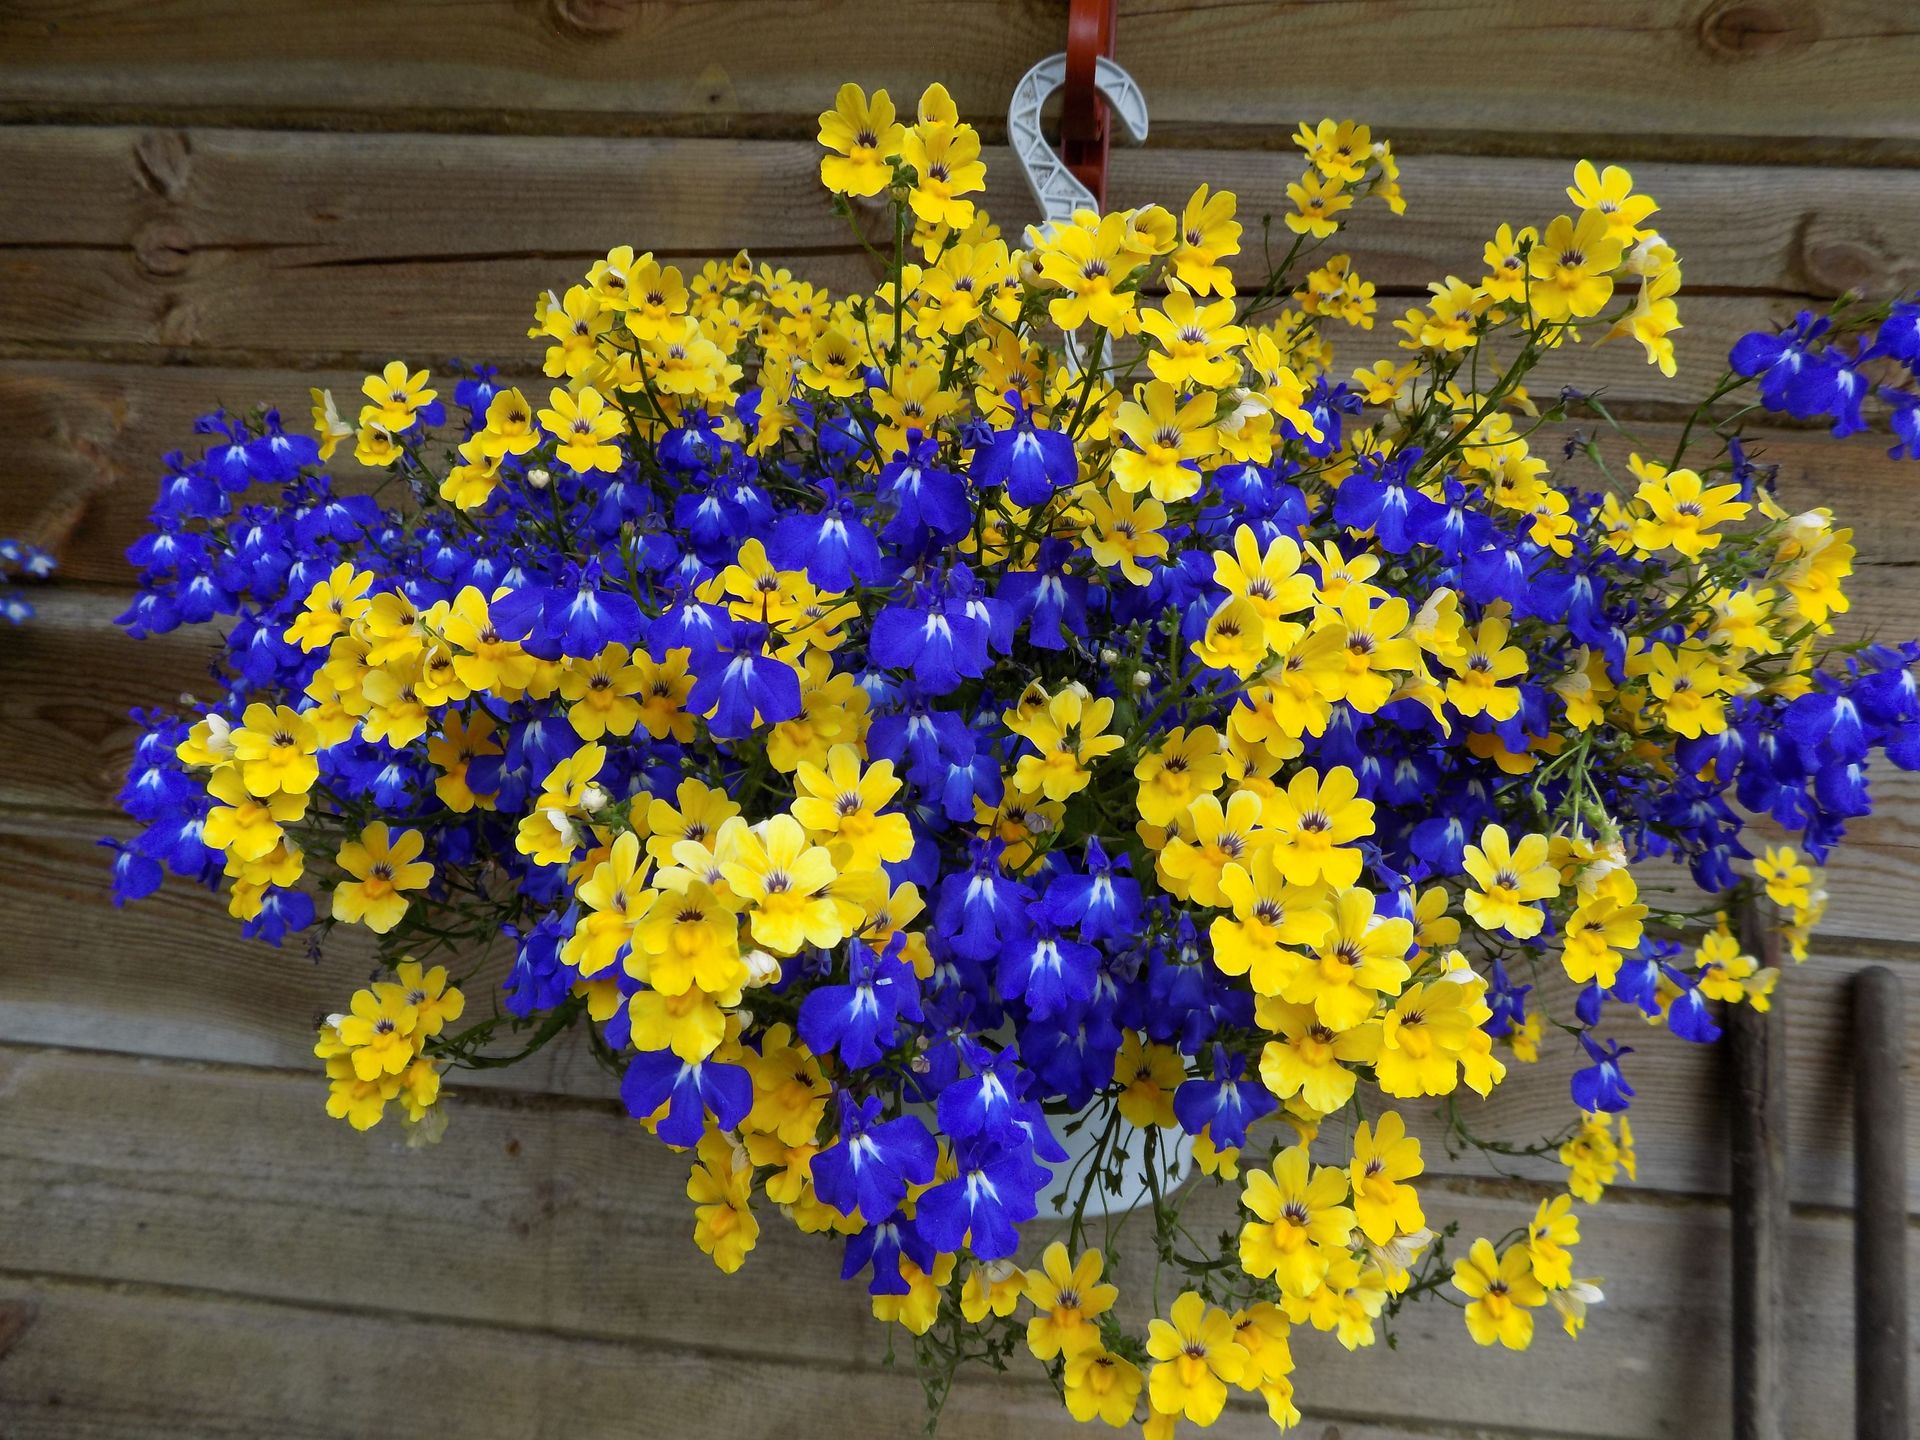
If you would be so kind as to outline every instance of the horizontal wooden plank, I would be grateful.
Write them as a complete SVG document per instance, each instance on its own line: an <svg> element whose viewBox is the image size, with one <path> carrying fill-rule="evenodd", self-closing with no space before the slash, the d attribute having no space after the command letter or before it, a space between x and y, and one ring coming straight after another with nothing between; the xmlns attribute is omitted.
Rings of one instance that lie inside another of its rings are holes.
<svg viewBox="0 0 1920 1440"><path fill-rule="evenodd" d="M353 1333L379 1333L378 1311L511 1328L583 1344L793 1356L818 1374L854 1371L877 1360L884 1341L856 1289L836 1282L834 1246L803 1238L771 1214L745 1272L727 1280L688 1241L683 1161L638 1138L624 1118L572 1109L518 1109L463 1102L443 1144L415 1153L324 1120L301 1081L155 1062L12 1049L0 1055L0 1144L10 1163L0 1175L0 1214L8 1218L10 1270L196 1290L353 1311ZM1348 1357L1323 1336L1298 1343L1302 1402L1341 1416L1416 1414L1433 1423L1624 1436L1695 1434L1725 1412L1725 1214L1719 1206L1626 1199L1584 1212L1580 1269L1604 1275L1609 1298L1575 1351L1551 1333L1540 1339L1552 1380L1523 1387L1502 1383L1502 1357L1473 1350L1453 1308L1430 1302L1403 1316L1397 1355L1382 1348ZM1849 1398L1845 1218L1806 1214L1795 1223L1793 1343L1804 1364L1794 1414L1838 1417ZM1430 1220L1459 1222L1467 1235L1504 1233L1531 1211L1535 1193L1523 1186L1430 1181L1423 1192ZM1207 1185L1187 1205L1189 1229L1206 1237L1233 1223L1234 1191ZM1129 1253L1118 1277L1134 1313L1150 1291L1140 1255ZM101 1300L99 1323L136 1309L136 1290ZM460 1330L443 1352L469 1354L493 1331ZM0 1372L0 1386L19 1386L20 1356L31 1327ZM1683 1346L1686 1372L1664 1359ZM254 1308L269 1330L278 1311ZM1002 1402L1019 1384L991 1387Z"/></svg>
<svg viewBox="0 0 1920 1440"><path fill-rule="evenodd" d="M28 0L0 18L0 107L17 117L198 119L342 127L521 129L691 134L803 134L845 78L912 96L932 77L945 80L966 114L999 120L1021 72L1064 44L1066 6L1056 0L904 0L873 26L825 0L771 6L728 0L660 7L615 0L485 1L448 9L420 0L357 11L350 22L292 0L190 4L149 0ZM1458 7L1432 0L1393 5L1201 6L1130 0L1120 8L1118 54L1146 89L1156 135L1180 139L1231 133L1251 144L1279 144L1300 118L1350 114L1414 139L1548 151L1581 136L1609 135L1656 152L1753 153L1904 158L1920 138L1920 122L1901 100L1920 49L1920 23L1900 0L1758 0L1702 6L1680 0L1630 0L1572 20L1522 0L1489 0L1464 23ZM1283 84L1273 84L1273 57L1294 57Z"/></svg>
<svg viewBox="0 0 1920 1440"><path fill-rule="evenodd" d="M814 183L815 148L790 142L388 136L37 127L0 130L0 166L36 204L0 211L0 354L372 364L394 355L488 357L513 363L533 354L523 336L535 295L570 282L612 244L627 241L682 258L727 254L743 244L839 291L873 284L878 273ZM1657 164L1642 169L1641 183L1665 202L1660 223L1686 259L1691 301L1678 342L1682 365L1704 386L1736 336L1779 317L1778 295L1832 295L1850 286L1884 294L1920 278L1920 173ZM1541 223L1564 206L1565 164L1428 155L1407 161L1408 218L1373 212L1342 242L1383 293L1414 291L1450 272L1478 274L1484 238L1500 220ZM1284 212L1292 166L1258 153L1146 151L1115 155L1115 203L1181 202L1200 179L1239 189L1247 217ZM1550 358L1541 384L1607 385L1623 400L1672 404L1690 392L1645 367L1633 346ZM1036 214L1004 151L992 151L990 201L1011 229ZM1357 338L1354 359L1370 359L1393 344L1387 330ZM558 193L566 204L525 203Z"/></svg>
<svg viewBox="0 0 1920 1440"><path fill-rule="evenodd" d="M236 255L259 255L278 273L381 264L494 257L543 260L556 269L533 288L567 282L563 261L589 261L621 241L675 257L731 254L737 247L801 255L858 248L817 179L817 145L723 140L352 135L207 129L53 126L0 130L0 160L17 190L45 201L0 217L0 243L15 250L120 249L153 276L177 276ZM1890 291L1919 277L1920 174L1850 169L1654 163L1634 166L1637 187L1661 201L1656 224L1685 260L1687 289L1833 294L1849 287ZM1342 239L1361 273L1386 289L1417 289L1444 273L1478 271L1483 241L1501 221L1539 224L1565 208L1571 168L1565 161L1409 154L1402 166L1408 213L1397 218L1369 205ZM1200 180L1235 191L1256 240L1259 217L1292 209L1284 191L1300 162L1230 150L1118 149L1112 157L1111 204L1181 203ZM988 146L988 208L1012 232L1039 214L1007 149ZM566 204L527 203L561 195Z"/></svg>
<svg viewBox="0 0 1920 1440"><path fill-rule="evenodd" d="M315 960L294 946L279 952L242 939L219 899L177 881L123 911L105 909L107 854L74 841L0 834L0 907L17 953L48 961L0 970L0 1040L281 1068L295 1072L304 1109L319 1103L310 1050L312 1025L342 1006L369 971L368 950L354 931L341 931ZM1802 1202L1845 1206L1851 1195L1846 977L1863 961L1845 954L1843 941L1828 935L1822 953L1782 978L1794 1068L1793 1193ZM1724 1108L1717 1050L1692 1046L1617 1012L1606 1031L1636 1049L1627 1071L1639 1093L1633 1114L1641 1158L1640 1184L1648 1189L1697 1194L1725 1192ZM1538 1068L1521 1070L1485 1104L1463 1096L1463 1118L1481 1137L1523 1146L1560 1131L1572 1114L1567 1079L1584 1058L1565 1036L1553 1034ZM460 1075L462 1083L610 1101L615 1087L575 1036L569 1035L519 1066ZM1423 1101L1401 1106L1428 1141L1435 1170L1465 1175L1513 1174L1550 1181L1562 1173L1552 1157L1490 1159L1474 1151L1443 1156L1438 1107ZM471 989L476 1016L489 1012L505 955L480 967ZM1551 1014L1570 1015L1569 985L1549 970L1540 990ZM1909 1009L1909 1058L1920 1070L1920 1004ZM1920 986L1920 963L1882 951L1914 985ZM1920 1156L1920 1119L1908 1117L1912 1150ZM1920 1166L1914 1167L1911 1204L1920 1214Z"/></svg>
<svg viewBox="0 0 1920 1440"><path fill-rule="evenodd" d="M709 1354L669 1344L586 1340L428 1320L399 1320L151 1288L0 1277L0 1314L13 1350L0 1372L0 1417L11 1440L249 1440L268 1434L288 1440L399 1440L412 1435L459 1435L476 1440L591 1440L717 1433L745 1440L897 1440L922 1433L927 1411L904 1352L898 1368L834 1367L741 1353ZM1061 1440L1086 1435L1043 1382L973 1370L956 1386L941 1418L943 1440ZM1316 1440L1441 1440L1460 1431L1341 1413L1321 1406L1297 1434ZM1275 1433L1263 1410L1242 1400L1209 1433L1225 1440L1263 1440ZM1477 1440L1520 1440L1519 1431L1474 1425ZM1587 1430L1580 1440L1609 1440L1626 1432ZM1554 1440L1555 1432L1528 1430L1525 1440Z"/></svg>

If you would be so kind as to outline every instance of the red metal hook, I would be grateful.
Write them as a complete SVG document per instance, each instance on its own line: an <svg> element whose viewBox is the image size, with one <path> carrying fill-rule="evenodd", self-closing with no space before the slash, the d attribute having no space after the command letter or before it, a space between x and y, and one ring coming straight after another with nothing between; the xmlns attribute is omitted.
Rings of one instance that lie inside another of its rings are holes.
<svg viewBox="0 0 1920 1440"><path fill-rule="evenodd" d="M1107 165L1112 127L1106 103L1099 95L1096 83L1096 59L1114 56L1117 0L1070 0L1067 55L1061 124L1061 156L1068 168L1092 192L1101 208L1105 209Z"/></svg>

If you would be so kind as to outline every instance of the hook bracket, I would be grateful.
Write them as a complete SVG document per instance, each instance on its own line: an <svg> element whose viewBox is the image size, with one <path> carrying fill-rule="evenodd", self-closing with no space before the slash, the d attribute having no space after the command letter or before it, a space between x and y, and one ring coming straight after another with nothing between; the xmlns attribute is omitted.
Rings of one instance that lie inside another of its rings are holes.
<svg viewBox="0 0 1920 1440"><path fill-rule="evenodd" d="M1066 84L1069 58L1064 51L1036 62L1017 84L1008 114L1008 130L1011 145L1046 221L1069 220L1077 209L1101 210L1103 197L1095 195L1047 140L1040 123L1045 102ZM1108 57L1098 56L1094 64L1095 89L1107 103L1124 136L1134 144L1144 143L1148 132L1147 106L1142 88L1125 69Z"/></svg>

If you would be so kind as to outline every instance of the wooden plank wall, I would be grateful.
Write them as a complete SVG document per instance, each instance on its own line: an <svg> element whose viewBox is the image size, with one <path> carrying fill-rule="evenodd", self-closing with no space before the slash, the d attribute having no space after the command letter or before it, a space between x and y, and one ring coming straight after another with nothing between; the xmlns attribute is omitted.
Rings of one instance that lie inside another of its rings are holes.
<svg viewBox="0 0 1920 1440"><path fill-rule="evenodd" d="M315 373L339 389L387 358L493 357L523 369L530 298L622 240L687 258L751 248L840 289L871 273L810 182L812 117L847 77L909 97L938 77L994 143L1014 80L1065 35L1061 0L893 0L883 5L732 0L10 0L0 16L0 528L54 547L64 572L30 629L0 633L0 1432L13 1437L547 1435L906 1436L921 1402L826 1251L773 1225L743 1274L723 1279L690 1246L680 1169L636 1133L577 1054L461 1088L447 1142L420 1153L326 1120L303 1037L365 971L348 944L317 960L242 944L210 898L176 889L125 913L107 908L103 833L132 738L125 709L192 690L208 652L193 636L133 645L113 628L162 453L211 402L300 404ZM1704 388L1734 335L1854 285L1880 291L1920 282L1920 13L1904 0L1635 0L1579 9L1524 0L1200 4L1125 0L1118 49L1151 98L1154 145L1114 157L1116 201L1181 200L1199 177L1237 188L1250 214L1282 208L1293 123L1329 113L1366 119L1404 150L1409 217L1366 223L1351 248L1386 297L1475 265L1491 224L1551 216L1574 158L1631 161L1686 262L1682 379ZM1590 1216L1583 1254L1612 1297L1578 1346L1548 1334L1525 1360L1473 1350L1452 1308L1420 1306L1392 1355L1300 1346L1309 1436L1388 1440L1434 1435L1672 1437L1725 1433L1727 1375L1725 1118L1716 1056L1650 1036L1635 1058L1643 1181ZM1784 985L1793 1060L1792 1434L1840 1435L1851 1411L1846 977L1869 957L1920 983L1920 786L1885 777L1881 807L1831 877L1835 906L1815 957ZM1876 447L1783 432L1768 438L1793 502L1831 501L1859 527L1858 632L1920 633L1920 471ZM948 1414L950 1436L1065 1435L1071 1427L1033 1367L962 1386ZM1554 1174L1549 1165L1496 1173L1436 1154L1428 1213L1499 1233ZM1680 394L1621 347L1578 357L1650 436L1671 435ZM1481 1128L1526 1135L1559 1123L1563 1052L1536 1085L1500 1098ZM994 209L1006 221L1031 213L998 149ZM1258 1411L1234 1412L1228 1434L1265 1433Z"/></svg>

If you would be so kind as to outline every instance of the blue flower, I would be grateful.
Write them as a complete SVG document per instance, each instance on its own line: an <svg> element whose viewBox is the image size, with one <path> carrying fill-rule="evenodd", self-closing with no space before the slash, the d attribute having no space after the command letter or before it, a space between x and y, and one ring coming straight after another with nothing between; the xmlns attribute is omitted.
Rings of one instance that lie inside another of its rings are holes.
<svg viewBox="0 0 1920 1440"><path fill-rule="evenodd" d="M799 1033L809 1048L819 1055L834 1052L849 1066L857 1069L872 1065L896 1043L896 1022L901 1015L918 1022L922 1017L913 966L899 957L902 942L898 936L884 955L857 939L848 943L848 983L816 987L802 1002L798 1016Z"/></svg>
<svg viewBox="0 0 1920 1440"><path fill-rule="evenodd" d="M1627 1109L1634 1091L1622 1075L1618 1062L1622 1055L1633 1053L1630 1047L1623 1047L1612 1041L1605 1042L1604 1048L1593 1040L1590 1034L1582 1033L1579 1038L1591 1061L1591 1065L1576 1072L1571 1078L1572 1099L1581 1109L1588 1112L1619 1112Z"/></svg>
<svg viewBox="0 0 1920 1440"><path fill-rule="evenodd" d="M966 1246L982 1261L1011 1257L1020 1246L1017 1225L1038 1215L1037 1193L1051 1177L1049 1171L1035 1164L1023 1150L984 1137L961 1140L956 1147L959 1176L925 1191L916 1203L916 1222L922 1234L940 1251L954 1251Z"/></svg>
<svg viewBox="0 0 1920 1440"><path fill-rule="evenodd" d="M630 1115L644 1120L665 1105L669 1108L657 1125L658 1136L669 1144L687 1148L694 1147L705 1133L709 1122L724 1130L734 1129L745 1119L753 1100L751 1074L742 1066L712 1060L689 1062L666 1050L637 1053L628 1065L622 1080L621 1095Z"/></svg>
<svg viewBox="0 0 1920 1440"><path fill-rule="evenodd" d="M688 696L687 707L692 713L709 715L708 728L715 737L734 738L750 734L758 723L776 724L797 717L802 710L799 674L790 663L766 652L768 633L765 627L742 621L734 623L732 646L695 658L695 684Z"/></svg>
<svg viewBox="0 0 1920 1440"><path fill-rule="evenodd" d="M812 1175L818 1197L843 1213L876 1222L890 1216L905 1196L908 1184L924 1184L934 1179L939 1147L921 1119L909 1114L881 1122L882 1102L877 1098L861 1100L842 1090L838 1095L840 1114L839 1141L818 1153L812 1161Z"/></svg>
<svg viewBox="0 0 1920 1440"><path fill-rule="evenodd" d="M1087 841L1084 874L1062 869L1051 878L1040 900L1046 919L1060 928L1074 927L1081 939L1090 942L1123 938L1136 931L1143 903L1140 883L1109 859L1097 836Z"/></svg>
<svg viewBox="0 0 1920 1440"><path fill-rule="evenodd" d="M1040 1020L1071 1011L1092 997L1101 954L1092 946L1068 940L1047 919L1045 904L1035 901L1026 905L1029 922L1024 935L1008 941L999 952L999 975L1001 996L1009 1000L1024 999L1031 1017Z"/></svg>
<svg viewBox="0 0 1920 1440"><path fill-rule="evenodd" d="M968 612L964 603L956 604L923 585L909 603L895 603L881 610L874 622L868 647L875 664L910 673L912 686L919 694L936 696L950 693L966 678L976 678L985 673L988 662L989 624Z"/></svg>
<svg viewBox="0 0 1920 1440"><path fill-rule="evenodd" d="M1056 492L1073 484L1078 476L1078 459L1072 439L1063 432L1037 428L1025 403L1016 394L1009 397L1016 408L1016 423L1007 430L987 431L977 440L970 472L974 485L982 490L1004 486L1011 501L1024 508L1035 508L1046 504Z"/></svg>
<svg viewBox="0 0 1920 1440"><path fill-rule="evenodd" d="M1214 1046L1212 1079L1193 1078L1185 1081L1176 1089L1172 1106L1183 1130L1196 1136L1205 1131L1216 1146L1235 1147L1245 1144L1248 1125L1277 1109L1278 1102L1259 1079L1242 1079L1246 1057L1228 1052L1223 1045Z"/></svg>

